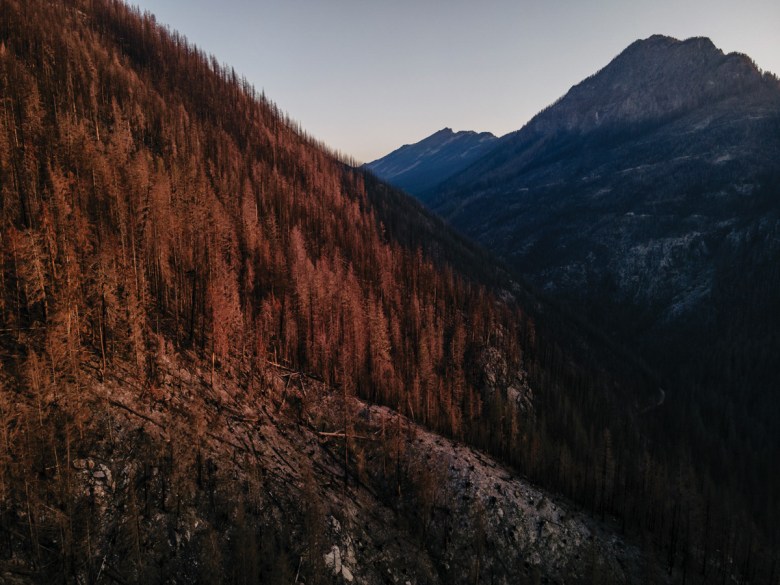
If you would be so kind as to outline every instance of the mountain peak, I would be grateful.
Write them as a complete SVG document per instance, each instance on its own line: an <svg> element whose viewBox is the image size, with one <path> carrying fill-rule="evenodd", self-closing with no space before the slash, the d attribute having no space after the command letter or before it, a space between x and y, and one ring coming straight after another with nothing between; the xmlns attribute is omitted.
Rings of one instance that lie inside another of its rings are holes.
<svg viewBox="0 0 780 585"><path fill-rule="evenodd" d="M659 34L654 34L644 39L638 39L627 48L628 50L632 47L657 46L669 46L673 44L681 42L679 39L667 35Z"/></svg>
<svg viewBox="0 0 780 585"><path fill-rule="evenodd" d="M673 116L708 102L715 102L750 93L755 95L762 83L762 73L748 57L734 53L726 55L707 37L693 37L682 41L668 36L658 34L634 42L630 45L601 70L574 87L556 103L531 121L531 126L541 132L570 131L583 132L612 125L630 125Z"/></svg>
<svg viewBox="0 0 780 585"><path fill-rule="evenodd" d="M627 50L634 46L643 47L658 47L662 48L680 45L718 51L719 51L710 38L705 36L696 36L681 40L671 36L660 34L654 34L649 37L637 40L628 47Z"/></svg>
<svg viewBox="0 0 780 585"><path fill-rule="evenodd" d="M665 53L668 55L672 52L714 54L723 57L723 52L717 48L710 38L703 36L692 37L682 40L670 36L659 34L655 34L643 39L639 39L633 42L616 57L613 62L623 59L634 58L638 56L646 58Z"/></svg>
<svg viewBox="0 0 780 585"><path fill-rule="evenodd" d="M455 134L455 133L452 128L448 127L446 127L434 133L432 136L439 136L450 135Z"/></svg>

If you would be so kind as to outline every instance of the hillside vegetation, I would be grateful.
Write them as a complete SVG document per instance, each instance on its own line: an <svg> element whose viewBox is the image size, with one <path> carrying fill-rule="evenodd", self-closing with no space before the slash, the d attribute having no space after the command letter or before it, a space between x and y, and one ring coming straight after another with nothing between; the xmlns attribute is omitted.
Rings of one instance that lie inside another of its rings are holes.
<svg viewBox="0 0 780 585"><path fill-rule="evenodd" d="M546 578L578 582L634 579L643 563L676 578L743 575L766 579L773 569L760 536L738 507L734 513L684 462L646 446L637 427L633 397L648 392L648 379L588 358L610 352L590 347L584 334L555 342L560 315L533 300L481 251L459 238L410 199L348 165L315 141L235 73L143 15L114 0L2 0L0 9L0 379L0 575L22 582L303 582L349 581L364 570L366 582L398 581L429 582L514 582ZM521 474L614 525L595 529L593 519L560 524L575 534L597 533L589 547L562 537L562 556L538 550L506 563L488 545L509 538L506 527L481 524L494 496L477 489L471 520L460 512L465 468L423 462L408 445L423 435L430 445L429 430L490 453L497 461L479 468L516 482ZM651 553L614 549L618 526ZM364 567L340 559L351 550Z"/></svg>

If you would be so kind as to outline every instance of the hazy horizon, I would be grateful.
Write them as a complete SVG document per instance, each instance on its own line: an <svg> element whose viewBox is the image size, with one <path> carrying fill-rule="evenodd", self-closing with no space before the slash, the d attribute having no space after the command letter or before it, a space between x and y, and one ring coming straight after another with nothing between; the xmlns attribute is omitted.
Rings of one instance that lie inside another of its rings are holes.
<svg viewBox="0 0 780 585"><path fill-rule="evenodd" d="M517 129L579 81L599 70L633 41L660 33L680 39L707 35L722 51L747 53L764 70L780 73L780 41L775 29L780 19L780 3L763 0L741 3L663 0L635 5L612 0L544 3L503 0L477 4L460 0L443 5L437 2L404 0L390 4L352 0L317 3L238 0L134 0L129 3L155 15L158 21L181 33L206 52L236 69L317 139L365 163L447 126L457 130L489 131L499 136Z"/></svg>

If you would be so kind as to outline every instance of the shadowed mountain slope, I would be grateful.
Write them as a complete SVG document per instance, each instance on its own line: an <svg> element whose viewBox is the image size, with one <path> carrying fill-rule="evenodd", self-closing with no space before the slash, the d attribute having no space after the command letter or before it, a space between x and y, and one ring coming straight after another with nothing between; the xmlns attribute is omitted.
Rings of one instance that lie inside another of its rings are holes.
<svg viewBox="0 0 780 585"><path fill-rule="evenodd" d="M774 494L780 489L780 475L774 462L780 457L780 407L776 356L780 354L780 299L775 292L780 286L780 88L777 77L760 71L745 54L724 54L705 37L681 41L660 35L633 43L603 69L576 86L518 131L501 138L490 153L420 197L454 226L499 255L534 284L608 332L615 341L642 355L663 380L672 431L658 430L673 445L690 443L693 456L738 490L759 521L775 532L779 512Z"/></svg>
<svg viewBox="0 0 780 585"><path fill-rule="evenodd" d="M478 133L471 131L454 132L448 127L414 144L403 146L382 158L364 165L382 179L407 192L418 196L434 187L447 178L461 171L490 150L498 139L490 133Z"/></svg>

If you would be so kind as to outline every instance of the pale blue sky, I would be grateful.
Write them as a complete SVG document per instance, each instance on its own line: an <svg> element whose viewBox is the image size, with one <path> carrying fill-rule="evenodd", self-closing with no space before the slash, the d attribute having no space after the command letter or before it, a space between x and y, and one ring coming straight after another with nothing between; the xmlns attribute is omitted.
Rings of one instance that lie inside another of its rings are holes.
<svg viewBox="0 0 780 585"><path fill-rule="evenodd" d="M156 15L158 21L179 31L202 49L238 70L310 133L331 146L367 163L405 143L415 142L445 126L504 134L521 126L580 80L597 71L633 41L657 33L675 37L708 36L725 52L738 51L750 55L761 68L780 74L780 0L396 0L127 0Z"/></svg>

